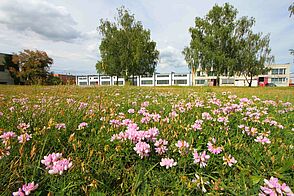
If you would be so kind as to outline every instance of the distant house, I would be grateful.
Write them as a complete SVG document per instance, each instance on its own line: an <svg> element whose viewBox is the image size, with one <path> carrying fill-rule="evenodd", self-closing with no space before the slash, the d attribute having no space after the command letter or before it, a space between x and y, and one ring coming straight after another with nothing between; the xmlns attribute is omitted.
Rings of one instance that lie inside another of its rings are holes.
<svg viewBox="0 0 294 196"><path fill-rule="evenodd" d="M14 84L14 81L9 72L7 68L7 64L11 64L12 56L13 55L9 54L0 53L0 84Z"/></svg>

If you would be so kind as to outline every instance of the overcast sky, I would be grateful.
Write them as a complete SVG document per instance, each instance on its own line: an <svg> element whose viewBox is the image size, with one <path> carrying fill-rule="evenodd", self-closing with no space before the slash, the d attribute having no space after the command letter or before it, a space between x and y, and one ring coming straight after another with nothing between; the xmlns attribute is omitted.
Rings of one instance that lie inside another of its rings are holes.
<svg viewBox="0 0 294 196"><path fill-rule="evenodd" d="M135 18L143 23L144 27L151 30L151 37L157 44L157 48L160 52L160 61L157 67L157 72L188 72L187 66L181 53L184 47L188 45L190 41L189 27L194 26L194 20L196 16L202 17L216 4L223 5L226 1L233 5L239 12L238 17L243 16L248 16L256 18L255 32L270 33L272 53L275 57L275 63L292 63L291 71L294 72L293 59L294 57L289 54L289 49L294 47L294 17L289 18L288 8L293 0L248 0L244 1L238 0L231 0L227 1L217 0L144 0L47 0L0 0L0 53L15 53L25 49L36 49L46 51L50 57L54 58L54 64L51 69L56 73L87 74L96 74L95 65L99 57L99 49L98 51L100 37L97 29L100 18L113 20L117 13L117 8L123 5L135 14Z"/></svg>

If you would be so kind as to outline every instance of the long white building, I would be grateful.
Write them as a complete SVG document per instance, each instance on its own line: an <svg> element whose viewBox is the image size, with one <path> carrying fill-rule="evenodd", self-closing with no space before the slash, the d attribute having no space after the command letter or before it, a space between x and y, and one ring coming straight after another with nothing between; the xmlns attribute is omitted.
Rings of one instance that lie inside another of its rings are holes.
<svg viewBox="0 0 294 196"><path fill-rule="evenodd" d="M134 85L139 86L215 86L217 78L213 71L206 73L198 69L194 75L190 73L156 73L152 75L148 76L134 76ZM289 86L290 78L290 64L274 64L269 66L271 69L267 75L263 75L257 76L253 78L252 86L263 86L269 83L273 83L277 86ZM99 85L103 86L110 85L119 85L124 85L125 83L124 78L118 78L105 75L101 75L83 75L77 76L76 83L81 86L86 85ZM220 76L220 86L248 86L248 84L245 77L239 76L228 77L226 76ZM128 80L132 81L132 77Z"/></svg>

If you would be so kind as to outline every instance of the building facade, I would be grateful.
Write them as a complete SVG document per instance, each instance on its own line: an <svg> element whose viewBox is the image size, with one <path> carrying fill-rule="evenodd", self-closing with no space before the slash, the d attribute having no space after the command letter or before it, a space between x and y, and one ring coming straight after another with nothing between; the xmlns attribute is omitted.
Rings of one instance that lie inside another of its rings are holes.
<svg viewBox="0 0 294 196"><path fill-rule="evenodd" d="M215 86L217 82L217 78L216 74L212 71L208 73L203 72L198 69L194 74L190 73L157 73L150 75L134 76L134 85L137 86ZM252 86L263 86L269 83L273 83L277 86L289 86L290 78L290 64L274 64L269 66L270 70L268 74L254 77L252 82ZM110 85L124 85L125 83L124 78L118 78L118 79L114 76L101 75L89 75L77 76L76 84L81 86L88 85L99 85L103 86ZM244 76L235 76L231 77L223 76L219 77L220 86L248 86L248 82ZM131 82L132 78L129 79Z"/></svg>
<svg viewBox="0 0 294 196"><path fill-rule="evenodd" d="M7 61L11 61L12 57L12 56L13 55L9 54L0 53L0 84L14 84L14 81L9 72L7 68L7 64L12 63Z"/></svg>

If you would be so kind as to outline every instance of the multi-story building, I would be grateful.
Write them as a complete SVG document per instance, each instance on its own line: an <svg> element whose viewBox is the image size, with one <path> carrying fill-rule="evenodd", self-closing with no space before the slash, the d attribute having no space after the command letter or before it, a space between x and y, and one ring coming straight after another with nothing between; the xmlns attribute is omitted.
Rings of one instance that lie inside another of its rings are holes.
<svg viewBox="0 0 294 196"><path fill-rule="evenodd" d="M217 77L214 71L206 73L198 69L194 74L190 73L157 73L150 75L134 76L134 85L139 86L198 86L215 86L217 82ZM269 66L271 69L268 74L265 75L255 76L252 81L252 86L263 86L268 83L273 83L279 86L289 86L290 76L290 64L274 64ZM96 75L84 75L82 76L77 76L77 85L116 85L118 80L118 85L124 85L125 83L124 78L120 78L116 79L116 76ZM219 77L220 86L248 86L248 82L244 76L234 76L230 77L224 76ZM130 77L130 82L132 79Z"/></svg>
<svg viewBox="0 0 294 196"><path fill-rule="evenodd" d="M10 75L10 74L7 68L7 65L11 63L12 56L13 55L9 54L0 53L0 84L14 84L14 80L13 79Z"/></svg>

